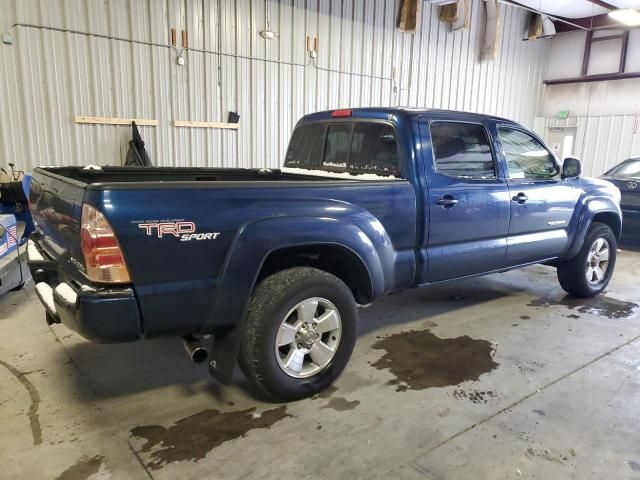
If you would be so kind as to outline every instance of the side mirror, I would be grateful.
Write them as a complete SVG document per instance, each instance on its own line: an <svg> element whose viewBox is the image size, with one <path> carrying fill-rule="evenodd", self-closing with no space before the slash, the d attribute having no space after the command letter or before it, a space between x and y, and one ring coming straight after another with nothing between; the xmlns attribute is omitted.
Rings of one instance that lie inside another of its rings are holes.
<svg viewBox="0 0 640 480"><path fill-rule="evenodd" d="M578 158L569 156L565 158L563 162L562 173L562 178L572 178L579 177L582 172L581 162Z"/></svg>

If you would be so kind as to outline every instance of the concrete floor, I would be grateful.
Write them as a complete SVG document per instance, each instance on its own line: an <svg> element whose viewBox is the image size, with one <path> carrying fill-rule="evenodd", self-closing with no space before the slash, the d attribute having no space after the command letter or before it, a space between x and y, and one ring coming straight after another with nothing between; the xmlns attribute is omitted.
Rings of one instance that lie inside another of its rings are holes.
<svg viewBox="0 0 640 480"><path fill-rule="evenodd" d="M222 387L209 378L205 367L190 365L178 340L168 339L110 346L90 344L61 325L48 328L31 284L25 291L10 293L0 298L0 478L119 479L346 478L427 479L452 478L640 478L640 318L636 304L640 302L640 252L621 251L614 279L605 295L591 302L565 299L552 268L540 266L387 297L361 313L361 333L352 360L334 388L316 398L281 405L259 402L240 373L232 386Z"/></svg>

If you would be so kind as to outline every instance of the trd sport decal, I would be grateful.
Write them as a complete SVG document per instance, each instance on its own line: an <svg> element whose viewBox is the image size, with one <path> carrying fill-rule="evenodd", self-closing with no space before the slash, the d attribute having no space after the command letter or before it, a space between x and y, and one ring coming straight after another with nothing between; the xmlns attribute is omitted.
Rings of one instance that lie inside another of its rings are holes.
<svg viewBox="0 0 640 480"><path fill-rule="evenodd" d="M165 236L171 236L179 238L181 241L204 240L215 240L220 236L220 232L196 232L196 227L195 223L186 221L170 221L168 222L151 222L139 223L138 227L144 230L147 236L157 236L157 238L162 238Z"/></svg>

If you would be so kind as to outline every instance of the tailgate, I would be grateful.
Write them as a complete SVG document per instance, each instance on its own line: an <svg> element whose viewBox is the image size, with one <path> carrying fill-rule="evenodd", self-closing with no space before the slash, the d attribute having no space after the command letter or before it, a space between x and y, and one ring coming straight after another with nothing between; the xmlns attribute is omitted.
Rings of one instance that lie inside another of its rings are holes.
<svg viewBox="0 0 640 480"><path fill-rule="evenodd" d="M80 242L80 228L83 198L85 194L86 184L57 174L53 171L36 168L33 175L30 194L30 207L36 229L35 233L31 238L49 258L57 264L61 273L75 277L80 276L80 270L83 266L83 258Z"/></svg>

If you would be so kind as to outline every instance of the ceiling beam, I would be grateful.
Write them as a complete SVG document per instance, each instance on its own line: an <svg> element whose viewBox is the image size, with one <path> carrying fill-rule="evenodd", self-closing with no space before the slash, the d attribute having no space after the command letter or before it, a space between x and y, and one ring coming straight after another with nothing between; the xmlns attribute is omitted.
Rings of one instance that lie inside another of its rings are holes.
<svg viewBox="0 0 640 480"><path fill-rule="evenodd" d="M614 10L617 9L616 7L604 1L600 0L587 0L588 2L599 6L610 10Z"/></svg>
<svg viewBox="0 0 640 480"><path fill-rule="evenodd" d="M597 74L586 76L553 80L545 80L542 82L546 85L554 85L576 83L581 83L601 81L619 80L640 78L640 72L629 72L627 73L617 73Z"/></svg>
<svg viewBox="0 0 640 480"><path fill-rule="evenodd" d="M628 30L639 27L632 27L613 20L606 14L602 14L591 17L572 19L570 23L560 22L556 22L556 31L559 33L586 29L589 30L607 29Z"/></svg>

